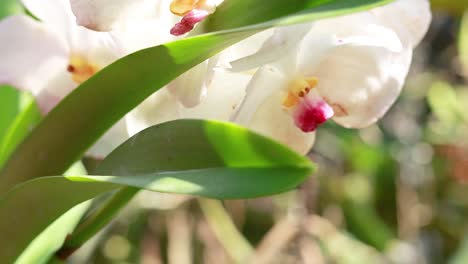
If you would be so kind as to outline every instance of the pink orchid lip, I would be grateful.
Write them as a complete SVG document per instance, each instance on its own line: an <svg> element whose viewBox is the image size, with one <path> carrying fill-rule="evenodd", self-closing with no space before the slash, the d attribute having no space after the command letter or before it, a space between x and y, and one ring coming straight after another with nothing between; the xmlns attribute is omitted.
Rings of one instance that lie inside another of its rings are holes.
<svg viewBox="0 0 468 264"><path fill-rule="evenodd" d="M293 115L294 121L296 126L304 132L312 132L316 130L318 126L324 123L334 115L334 112L331 106L326 103L322 98L314 98L304 97L295 109Z"/></svg>
<svg viewBox="0 0 468 264"><path fill-rule="evenodd" d="M209 14L209 12L202 10L194 9L185 15L179 23L175 24L173 28L170 31L171 34L175 36L179 36L185 34L189 32L193 29L195 25L205 19Z"/></svg>

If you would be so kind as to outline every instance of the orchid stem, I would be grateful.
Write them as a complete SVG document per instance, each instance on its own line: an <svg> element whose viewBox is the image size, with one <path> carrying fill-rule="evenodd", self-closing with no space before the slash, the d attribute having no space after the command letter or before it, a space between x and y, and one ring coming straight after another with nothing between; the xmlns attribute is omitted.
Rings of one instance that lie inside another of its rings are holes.
<svg viewBox="0 0 468 264"><path fill-rule="evenodd" d="M209 225L212 229L214 233L229 255L234 261L234 263L245 263L253 253L253 248L241 233L237 229L231 218L220 201L209 199L199 198L198 201Z"/></svg>
<svg viewBox="0 0 468 264"><path fill-rule="evenodd" d="M78 226L65 242L63 247L58 251L56 255L59 259L64 260L66 259L104 227L111 222L116 214L136 195L139 190L138 188L130 187L126 187L119 190L110 197L105 203L95 210L86 218Z"/></svg>

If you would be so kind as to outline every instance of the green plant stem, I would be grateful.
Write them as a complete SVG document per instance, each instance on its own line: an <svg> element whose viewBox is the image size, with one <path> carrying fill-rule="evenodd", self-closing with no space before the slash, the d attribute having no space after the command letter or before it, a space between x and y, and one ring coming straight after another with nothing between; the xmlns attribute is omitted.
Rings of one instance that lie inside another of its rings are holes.
<svg viewBox="0 0 468 264"><path fill-rule="evenodd" d="M95 210L81 223L78 226L65 242L64 246L55 254L62 260L66 259L105 226L111 222L116 214L136 195L139 190L138 188L128 187L119 190L108 199L105 203Z"/></svg>
<svg viewBox="0 0 468 264"><path fill-rule="evenodd" d="M253 248L241 233L237 229L231 218L220 201L210 199L200 198L198 200L201 208L209 224L216 236L235 263L246 263L247 259L253 254Z"/></svg>

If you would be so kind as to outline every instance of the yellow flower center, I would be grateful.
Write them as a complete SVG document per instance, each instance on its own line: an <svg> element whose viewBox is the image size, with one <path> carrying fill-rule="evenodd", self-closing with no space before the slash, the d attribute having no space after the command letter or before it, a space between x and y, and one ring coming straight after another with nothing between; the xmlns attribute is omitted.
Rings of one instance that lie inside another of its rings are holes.
<svg viewBox="0 0 468 264"><path fill-rule="evenodd" d="M191 11L204 5L206 1L207 0L173 0L171 3L170 8L171 12L176 15L180 16L184 16Z"/></svg>
<svg viewBox="0 0 468 264"><path fill-rule="evenodd" d="M318 83L318 79L316 77L312 77L310 78L299 78L291 82L288 88L288 92L283 101L282 104L284 107L289 108L294 106L297 105L301 98L305 97L311 90L312 89L316 87Z"/></svg>
<svg viewBox="0 0 468 264"><path fill-rule="evenodd" d="M90 63L87 59L82 56L78 55L71 55L70 58L69 64L67 68L67 71L71 74L72 80L79 84L80 84L87 80L100 70L100 69L101 68L94 64Z"/></svg>

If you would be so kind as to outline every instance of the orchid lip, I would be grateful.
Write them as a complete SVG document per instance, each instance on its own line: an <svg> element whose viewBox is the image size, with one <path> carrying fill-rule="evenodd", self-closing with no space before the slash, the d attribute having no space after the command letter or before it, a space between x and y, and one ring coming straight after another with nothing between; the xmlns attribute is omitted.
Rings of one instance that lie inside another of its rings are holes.
<svg viewBox="0 0 468 264"><path fill-rule="evenodd" d="M304 132L312 132L316 130L318 126L324 123L334 115L334 112L331 106L326 103L323 99L319 98L311 98L305 97L296 107L294 114L294 121L296 126Z"/></svg>
<svg viewBox="0 0 468 264"><path fill-rule="evenodd" d="M195 25L205 19L209 14L207 11L194 9L185 15L180 22L175 25L174 26L170 31L171 35L179 36L185 34L189 32L193 29Z"/></svg>

